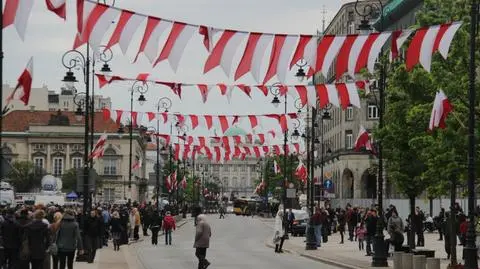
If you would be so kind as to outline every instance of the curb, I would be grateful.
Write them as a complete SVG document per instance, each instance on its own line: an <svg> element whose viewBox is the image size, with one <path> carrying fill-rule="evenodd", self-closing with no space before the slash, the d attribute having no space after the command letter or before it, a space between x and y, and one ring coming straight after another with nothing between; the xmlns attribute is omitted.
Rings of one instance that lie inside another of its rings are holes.
<svg viewBox="0 0 480 269"><path fill-rule="evenodd" d="M325 258L311 255L303 253L299 253L299 252L284 248L283 251L287 253L292 254L298 255L302 257L329 265L345 269L364 269L364 267L359 267L342 263L340 262ZM265 245L266 247L274 249L275 247L274 245L265 241Z"/></svg>

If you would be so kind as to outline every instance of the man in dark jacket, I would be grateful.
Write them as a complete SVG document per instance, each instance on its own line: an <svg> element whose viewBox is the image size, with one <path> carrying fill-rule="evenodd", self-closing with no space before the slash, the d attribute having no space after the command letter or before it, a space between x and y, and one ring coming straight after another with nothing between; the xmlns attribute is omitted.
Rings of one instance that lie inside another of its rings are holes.
<svg viewBox="0 0 480 269"><path fill-rule="evenodd" d="M83 254L83 244L78 223L75 221L74 212L71 210L67 210L64 214L59 228L57 234L56 242L58 250L58 257L60 265L60 268L65 268L66 263L68 268L73 268L73 264L74 260L75 252L78 248L80 256Z"/></svg>
<svg viewBox="0 0 480 269"><path fill-rule="evenodd" d="M101 227L103 226L103 222L98 217L95 210L92 210L90 215L86 220L84 229L85 235L85 248L87 252L87 263L93 263L95 258L96 252L99 246L100 240Z"/></svg>
<svg viewBox="0 0 480 269"><path fill-rule="evenodd" d="M366 255L371 257L372 253L372 246L373 240L376 232L377 220L378 222L377 212L375 209L371 209L367 214L365 221L367 234L366 232Z"/></svg>
<svg viewBox="0 0 480 269"><path fill-rule="evenodd" d="M4 254L4 267L2 268L9 269L14 269L18 268L17 266L20 244L20 231L21 227L19 223L16 221L13 209L8 209L7 213L1 226L1 232L3 240Z"/></svg>
<svg viewBox="0 0 480 269"><path fill-rule="evenodd" d="M29 224L25 228L25 238L27 238L23 240L28 240L29 252L29 258L31 266L31 269L43 269L43 265L45 257L45 253L50 245L50 238L47 224L42 221L45 217L45 212L42 210L36 210L34 214L34 220Z"/></svg>
<svg viewBox="0 0 480 269"><path fill-rule="evenodd" d="M153 214L151 218L150 227L152 234L151 241L152 245L157 245L158 243L158 234L161 228L162 222L163 221L162 217L159 213L158 210L154 210Z"/></svg>

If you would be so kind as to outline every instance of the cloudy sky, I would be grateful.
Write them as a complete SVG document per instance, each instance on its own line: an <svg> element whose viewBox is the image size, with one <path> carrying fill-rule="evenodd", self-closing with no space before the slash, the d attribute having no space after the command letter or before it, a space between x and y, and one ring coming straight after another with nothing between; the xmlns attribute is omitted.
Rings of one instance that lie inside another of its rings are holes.
<svg viewBox="0 0 480 269"><path fill-rule="evenodd" d="M141 13L174 20L217 27L260 32L313 34L322 28L323 9L328 24L340 7L350 0L305 0L301 1L281 0L249 0L235 1L213 0L116 0L116 7L128 9ZM34 87L45 85L54 90L58 90L62 85L61 80L65 72L61 62L61 55L71 48L76 32L75 0L67 0L68 7L66 23L47 10L43 1L36 0L29 22L25 41L20 40L13 26L4 30L4 82L13 85L30 57L34 56ZM123 55L118 47L113 47L114 59L110 64L114 74L133 77L142 72L150 72L157 78L166 81L215 84L219 83L234 84L219 67L204 76L202 70L207 54L198 35L194 35L186 49L177 73L173 72L166 61L159 64L153 69L145 57L141 56L137 63L131 64L141 39L141 34L135 36L127 55ZM283 113L281 108L275 109L270 103L272 96L264 97L254 93L251 100L239 93L234 93L231 104L217 94L210 94L207 104L202 104L198 91L187 95L180 101L168 88L156 86L151 87L147 95L148 102L142 108L136 103L134 110L143 111L154 111L156 101L163 96L171 97L173 101L172 112L204 114L240 114ZM112 97L113 108L129 110L129 93L130 83L116 83L95 92ZM256 83L251 77L246 77L240 83L251 84ZM290 75L291 83L295 83L292 70ZM83 91L83 85L78 84L77 88ZM80 51L86 51L83 46ZM102 66L97 63L97 69ZM78 73L77 78L83 77ZM288 110L294 110L293 106Z"/></svg>

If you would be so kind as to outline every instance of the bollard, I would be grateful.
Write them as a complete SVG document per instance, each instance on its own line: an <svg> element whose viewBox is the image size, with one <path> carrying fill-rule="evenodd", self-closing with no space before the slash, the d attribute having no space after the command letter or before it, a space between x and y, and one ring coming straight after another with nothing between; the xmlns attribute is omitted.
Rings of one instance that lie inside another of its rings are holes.
<svg viewBox="0 0 480 269"><path fill-rule="evenodd" d="M409 253L402 253L402 268L405 269L412 269L413 265L413 254Z"/></svg>
<svg viewBox="0 0 480 269"><path fill-rule="evenodd" d="M427 258L426 261L427 267L425 268L430 269L440 269L440 259L438 258Z"/></svg>
<svg viewBox="0 0 480 269"><path fill-rule="evenodd" d="M405 252L394 252L393 255L393 269L402 269L402 254Z"/></svg>
<svg viewBox="0 0 480 269"><path fill-rule="evenodd" d="M413 258L413 269L426 269L426 256L424 255L414 255Z"/></svg>

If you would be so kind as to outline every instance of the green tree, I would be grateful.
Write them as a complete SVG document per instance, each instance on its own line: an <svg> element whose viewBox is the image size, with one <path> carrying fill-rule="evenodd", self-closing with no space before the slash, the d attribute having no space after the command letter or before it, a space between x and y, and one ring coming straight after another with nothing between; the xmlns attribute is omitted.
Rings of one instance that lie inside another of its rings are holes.
<svg viewBox="0 0 480 269"><path fill-rule="evenodd" d="M284 180L284 171L286 171L287 179L289 183L293 183L296 187L294 188L303 189L303 184L294 174L296 169L298 165L298 159L294 156L287 156L287 167L285 170L284 156L274 156L276 157L266 158L263 164L262 171L262 178L266 184L266 188L261 191L259 195L261 196L265 196L269 193L274 194L277 198L281 199L283 194L282 188ZM274 169L274 161L276 161L281 170L279 174L275 174ZM255 180L255 186L261 183L262 179L258 178L260 179Z"/></svg>
<svg viewBox="0 0 480 269"><path fill-rule="evenodd" d="M14 161L12 164L12 169L8 175L10 182L17 192L28 192L37 188L40 188L41 184L42 177L46 174L44 170L40 168L35 166L32 162L26 161Z"/></svg>
<svg viewBox="0 0 480 269"><path fill-rule="evenodd" d="M438 0L425 0L423 9L417 14L418 26L422 26L440 24L451 21L465 21L463 25L456 35L452 44L447 61L437 53L433 57L431 73L426 72L423 68L417 67L411 72L406 72L404 64L395 63L388 75L387 95L385 115L385 127L381 130L377 130L376 134L383 144L386 162L387 175L396 185L398 189L408 196L410 200L411 212L413 212L415 198L427 190L429 198L447 193L451 177L465 178L466 131L464 127L467 121L467 104L469 45L469 0L461 0L446 1ZM453 103L455 114L447 119L447 130L435 130L432 134L426 131L436 91L443 89L449 99ZM480 114L477 106L477 116Z"/></svg>
<svg viewBox="0 0 480 269"><path fill-rule="evenodd" d="M77 170L72 168L72 169L67 170L62 176L62 191L65 192L78 191L77 188Z"/></svg>

